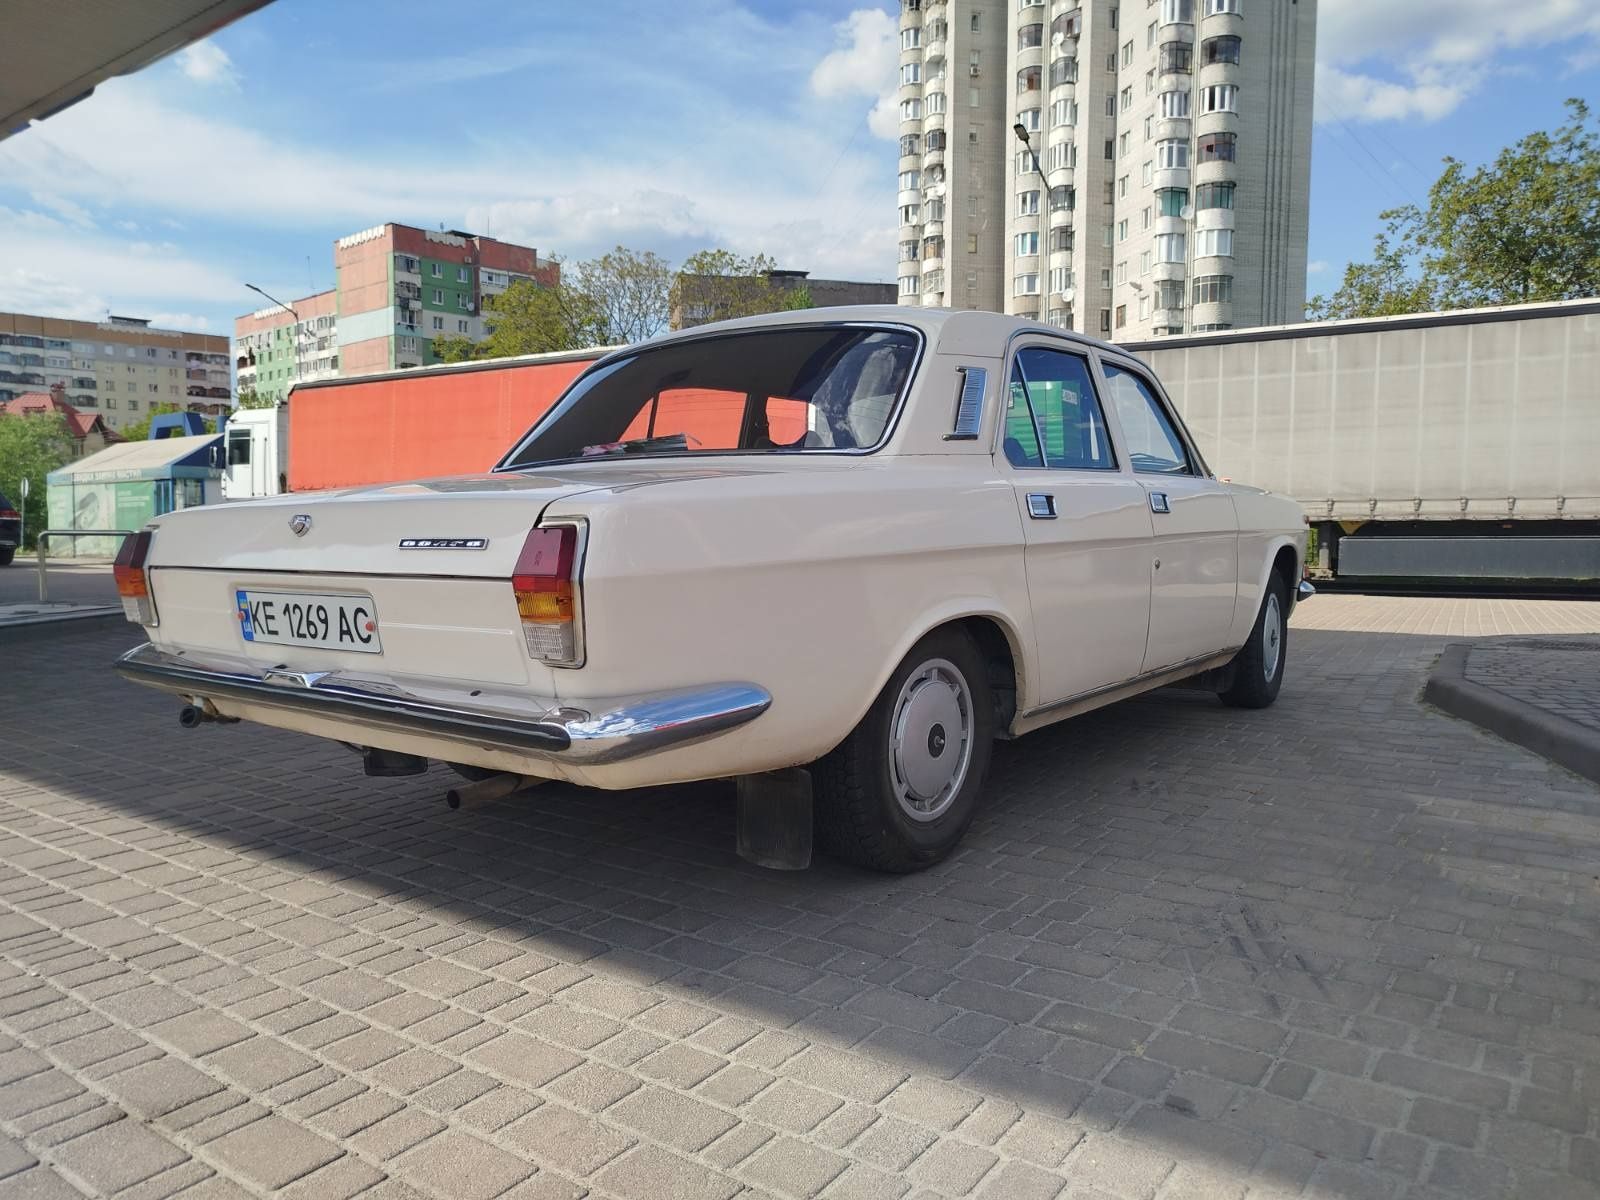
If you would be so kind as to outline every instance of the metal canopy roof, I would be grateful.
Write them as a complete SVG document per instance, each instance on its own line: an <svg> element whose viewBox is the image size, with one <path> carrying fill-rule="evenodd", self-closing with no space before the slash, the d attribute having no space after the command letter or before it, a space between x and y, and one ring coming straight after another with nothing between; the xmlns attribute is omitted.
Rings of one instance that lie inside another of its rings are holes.
<svg viewBox="0 0 1600 1200"><path fill-rule="evenodd" d="M6 0L0 48L0 140L88 96L101 81L137 70L204 37L232 21L270 2L263 0Z"/></svg>

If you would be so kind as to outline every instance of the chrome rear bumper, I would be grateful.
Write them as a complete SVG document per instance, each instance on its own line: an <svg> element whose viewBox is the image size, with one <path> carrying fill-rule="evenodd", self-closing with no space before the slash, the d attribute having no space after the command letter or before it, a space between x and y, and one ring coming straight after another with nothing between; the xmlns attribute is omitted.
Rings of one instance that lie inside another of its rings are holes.
<svg viewBox="0 0 1600 1200"><path fill-rule="evenodd" d="M146 644L125 654L116 664L117 673L133 681L200 701L233 701L351 721L354 725L430 735L482 747L582 764L613 763L703 738L749 722L770 707L771 695L753 684L731 683L594 702L562 702L537 698L501 697L494 707L462 704L465 692L425 696L390 683L339 671L309 672L266 669L242 659L203 660ZM354 730L347 740L360 741Z"/></svg>

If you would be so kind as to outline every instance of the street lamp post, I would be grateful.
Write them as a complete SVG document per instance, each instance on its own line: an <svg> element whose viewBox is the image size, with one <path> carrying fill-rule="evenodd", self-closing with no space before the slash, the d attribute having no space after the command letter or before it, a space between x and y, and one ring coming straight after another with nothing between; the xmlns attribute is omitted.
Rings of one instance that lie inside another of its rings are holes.
<svg viewBox="0 0 1600 1200"><path fill-rule="evenodd" d="M1046 321L1048 306L1048 262L1050 185L1042 169L1037 151L1032 146L1029 130L1019 121L1013 125L1013 132L1031 156L1032 165L1041 182L1038 241L1036 259L1039 284L1038 298L1039 308L1037 320Z"/></svg>
<svg viewBox="0 0 1600 1200"><path fill-rule="evenodd" d="M297 384L301 371L301 353L299 325L303 323L298 313L292 306L275 298L256 285L246 282L246 288L256 292L264 297L274 304L290 313L295 321L295 327L290 328L294 346L294 369L293 382Z"/></svg>

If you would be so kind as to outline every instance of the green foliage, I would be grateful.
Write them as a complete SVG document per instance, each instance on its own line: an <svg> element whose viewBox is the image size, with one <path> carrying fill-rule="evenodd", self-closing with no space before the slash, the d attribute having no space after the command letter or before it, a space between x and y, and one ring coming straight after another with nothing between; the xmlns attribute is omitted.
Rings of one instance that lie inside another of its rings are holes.
<svg viewBox="0 0 1600 1200"><path fill-rule="evenodd" d="M518 280L486 305L485 318L489 336L475 347L475 357L484 358L585 349L604 344L605 316L595 299L565 282L548 288L531 281Z"/></svg>
<svg viewBox="0 0 1600 1200"><path fill-rule="evenodd" d="M721 320L811 307L809 289L787 289L773 282L771 276L776 267L775 261L764 255L740 256L728 250L702 250L688 257L680 269L672 289L672 308L677 311L696 309L709 312L712 319Z"/></svg>
<svg viewBox="0 0 1600 1200"><path fill-rule="evenodd" d="M238 410L273 408L277 406L277 399L272 396L262 396L253 389L241 391L238 396L237 405Z"/></svg>
<svg viewBox="0 0 1600 1200"><path fill-rule="evenodd" d="M600 339L603 344L622 345L641 341L667 329L674 275L669 261L653 252L638 252L619 245L605 255L577 264L564 275L563 286L570 286L585 296L600 313L604 329Z"/></svg>
<svg viewBox="0 0 1600 1200"><path fill-rule="evenodd" d="M1501 151L1492 164L1471 170L1455 158L1444 158L1444 170L1430 189L1426 207L1410 205L1383 213L1387 230L1376 239L1372 262L1351 264L1333 295L1313 297L1306 309L1312 319L1383 315L1427 310L1570 299L1600 293L1600 132L1583 100L1567 100L1569 121L1554 132L1537 131Z"/></svg>
<svg viewBox="0 0 1600 1200"><path fill-rule="evenodd" d="M46 528L46 475L71 460L76 447L63 414L52 412L20 416L0 416L0 491L24 512L26 529L37 532ZM25 502L21 495L20 480L25 477L30 480L30 493Z"/></svg>
<svg viewBox="0 0 1600 1200"><path fill-rule="evenodd" d="M447 335L435 337L432 341L432 349L435 357L442 363L458 363L472 360L476 355L477 345L464 335Z"/></svg>

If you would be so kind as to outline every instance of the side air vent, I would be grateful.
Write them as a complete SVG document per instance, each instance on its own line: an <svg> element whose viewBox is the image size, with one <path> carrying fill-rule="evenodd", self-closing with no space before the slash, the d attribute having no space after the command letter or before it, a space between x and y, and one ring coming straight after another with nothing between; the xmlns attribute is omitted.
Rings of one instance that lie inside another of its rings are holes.
<svg viewBox="0 0 1600 1200"><path fill-rule="evenodd" d="M982 419L988 369L979 367L962 367L958 369L962 378L953 432L945 436L947 440L976 440L979 435Z"/></svg>

